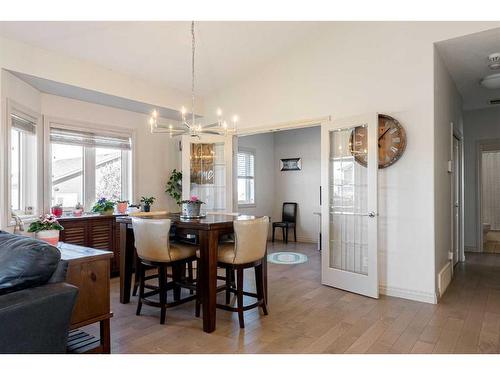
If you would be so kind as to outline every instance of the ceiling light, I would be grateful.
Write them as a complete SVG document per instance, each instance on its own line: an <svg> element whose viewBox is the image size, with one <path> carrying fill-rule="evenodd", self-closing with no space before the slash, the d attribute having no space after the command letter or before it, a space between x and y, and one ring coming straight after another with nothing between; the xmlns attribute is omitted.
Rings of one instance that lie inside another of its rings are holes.
<svg viewBox="0 0 500 375"><path fill-rule="evenodd" d="M236 124L238 121L238 117L234 115L230 127L222 117L222 111L219 107L216 112L217 116L217 121L213 123L203 125L195 123L196 119L195 112L195 35L194 20L191 24L192 49L191 84L191 111L190 118L188 118L186 108L182 107L180 111L182 121L180 125L167 125L159 123L158 111L154 110L149 120L152 133L156 133L165 132L170 134L170 137L188 134L193 137L200 137L201 134L226 135L236 132Z"/></svg>
<svg viewBox="0 0 500 375"><path fill-rule="evenodd" d="M482 79L480 82L481 85L489 89L500 89L500 73L496 73L496 74L489 75Z"/></svg>
<svg viewBox="0 0 500 375"><path fill-rule="evenodd" d="M488 56L489 66L489 67L491 70L495 70L500 69L500 53L493 53Z"/></svg>

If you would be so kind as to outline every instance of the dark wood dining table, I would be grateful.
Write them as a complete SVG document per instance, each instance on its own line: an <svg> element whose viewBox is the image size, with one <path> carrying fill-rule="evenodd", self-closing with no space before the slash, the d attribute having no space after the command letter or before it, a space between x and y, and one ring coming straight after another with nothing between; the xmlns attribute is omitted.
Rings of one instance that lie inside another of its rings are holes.
<svg viewBox="0 0 500 375"><path fill-rule="evenodd" d="M162 215L141 216L152 219L167 218L172 220L172 226L178 236L197 235L200 249L200 261L198 280L201 287L201 293L203 325L203 331L210 333L216 329L216 306L217 284L217 252L220 235L234 233L233 220L249 220L257 217L245 215L209 214L205 217L200 219L182 219L179 214ZM120 226L120 302L125 304L130 302L132 276L136 255L134 243L134 236L131 221L131 217L127 216L116 217L116 221ZM263 262L265 296L267 300L267 261Z"/></svg>

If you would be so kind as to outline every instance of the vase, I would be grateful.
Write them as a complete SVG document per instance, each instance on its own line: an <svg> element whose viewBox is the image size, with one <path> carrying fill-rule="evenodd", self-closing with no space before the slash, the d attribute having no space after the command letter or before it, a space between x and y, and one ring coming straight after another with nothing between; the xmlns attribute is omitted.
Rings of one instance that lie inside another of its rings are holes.
<svg viewBox="0 0 500 375"><path fill-rule="evenodd" d="M200 216L201 204L202 203L194 202L184 202L186 203L182 203L181 212L181 216L188 217L195 217Z"/></svg>
<svg viewBox="0 0 500 375"><path fill-rule="evenodd" d="M51 208L51 213L58 218L60 218L62 216L63 212L63 210L61 206L55 206Z"/></svg>
<svg viewBox="0 0 500 375"><path fill-rule="evenodd" d="M114 209L112 208L107 210L101 211L101 215L105 215L110 216L108 215L113 215L114 211Z"/></svg>
<svg viewBox="0 0 500 375"><path fill-rule="evenodd" d="M143 205L143 211L146 212L150 212L151 206L149 205Z"/></svg>
<svg viewBox="0 0 500 375"><path fill-rule="evenodd" d="M118 213L123 214L125 214L127 210L128 206L128 202L120 202L118 203L117 204L117 209Z"/></svg>
<svg viewBox="0 0 500 375"><path fill-rule="evenodd" d="M35 236L38 239L48 243L53 246L57 247L59 240L59 230L43 230L36 233Z"/></svg>
<svg viewBox="0 0 500 375"><path fill-rule="evenodd" d="M83 209L74 209L73 212L73 216L77 217L81 217L83 213Z"/></svg>

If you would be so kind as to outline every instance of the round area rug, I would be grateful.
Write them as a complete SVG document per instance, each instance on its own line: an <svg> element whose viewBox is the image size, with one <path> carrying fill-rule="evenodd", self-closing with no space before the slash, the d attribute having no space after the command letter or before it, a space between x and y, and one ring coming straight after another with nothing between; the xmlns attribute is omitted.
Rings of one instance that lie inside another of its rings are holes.
<svg viewBox="0 0 500 375"><path fill-rule="evenodd" d="M272 253L268 255L268 262L276 264L297 264L304 263L308 261L308 257L304 254L293 252L275 252L277 253Z"/></svg>

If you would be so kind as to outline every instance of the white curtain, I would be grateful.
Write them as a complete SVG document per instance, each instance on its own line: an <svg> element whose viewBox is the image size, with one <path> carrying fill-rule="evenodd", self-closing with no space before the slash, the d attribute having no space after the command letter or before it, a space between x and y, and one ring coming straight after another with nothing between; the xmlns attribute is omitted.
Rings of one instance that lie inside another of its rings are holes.
<svg viewBox="0 0 500 375"><path fill-rule="evenodd" d="M488 151L482 153L482 222L491 224L491 230L500 230L500 151Z"/></svg>

